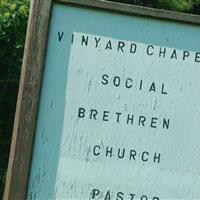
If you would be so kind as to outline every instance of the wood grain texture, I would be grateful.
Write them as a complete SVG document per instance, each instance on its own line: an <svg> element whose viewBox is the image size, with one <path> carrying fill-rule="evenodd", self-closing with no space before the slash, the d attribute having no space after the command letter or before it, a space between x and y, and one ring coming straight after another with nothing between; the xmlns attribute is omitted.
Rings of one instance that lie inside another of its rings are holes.
<svg viewBox="0 0 200 200"><path fill-rule="evenodd" d="M68 3L76 5L81 5L98 8L104 9L121 12L127 14L133 14L138 15L151 17L161 19L169 20L173 20L181 22L196 24L200 24L200 16L195 15L191 14L180 13L172 11L163 10L161 9L157 9L146 7L131 5L119 3L110 2L106 1L95 0L56 0L56 2L61 3Z"/></svg>
<svg viewBox="0 0 200 200"><path fill-rule="evenodd" d="M27 34L22 67L18 98L12 140L9 161L6 183L4 194L4 199L20 200L25 199L28 176L31 157L32 147L32 143L33 139L37 112L39 93L42 74L47 34L48 30L49 16L51 5L52 0L31 0L31 6Z"/></svg>

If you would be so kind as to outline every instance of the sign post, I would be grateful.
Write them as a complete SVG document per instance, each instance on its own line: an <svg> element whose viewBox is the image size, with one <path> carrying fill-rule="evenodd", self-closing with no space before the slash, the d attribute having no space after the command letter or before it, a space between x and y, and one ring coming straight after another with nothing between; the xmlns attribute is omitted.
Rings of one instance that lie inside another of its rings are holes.
<svg viewBox="0 0 200 200"><path fill-rule="evenodd" d="M49 1L39 1L32 1L19 93L4 199L80 199L129 200L200 199L200 193L200 133L199 123L200 119L200 26L200 18L196 16L114 3L87 0L81 1L69 0Z"/></svg>

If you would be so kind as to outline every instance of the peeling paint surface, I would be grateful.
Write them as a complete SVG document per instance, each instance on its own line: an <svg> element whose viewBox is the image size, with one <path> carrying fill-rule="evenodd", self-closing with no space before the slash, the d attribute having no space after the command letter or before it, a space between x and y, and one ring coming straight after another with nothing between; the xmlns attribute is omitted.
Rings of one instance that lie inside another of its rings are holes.
<svg viewBox="0 0 200 200"><path fill-rule="evenodd" d="M200 60L198 52L200 52L200 31L199 27L171 22L123 15L61 5L57 5L53 7L40 103L31 170L27 195L27 199L57 199L82 200L87 199L118 200L138 199L142 200L189 199L200 199L200 130L199 126L200 116Z"/></svg>

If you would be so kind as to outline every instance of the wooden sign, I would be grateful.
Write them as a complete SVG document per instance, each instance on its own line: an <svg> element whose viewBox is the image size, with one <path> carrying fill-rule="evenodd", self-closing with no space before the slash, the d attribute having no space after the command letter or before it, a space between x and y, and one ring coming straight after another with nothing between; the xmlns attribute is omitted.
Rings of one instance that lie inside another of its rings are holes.
<svg viewBox="0 0 200 200"><path fill-rule="evenodd" d="M200 199L200 104L200 18L196 16L121 4L89 0L80 1L74 0L44 1L34 0L32 2L24 57L11 150L4 199L71 199L134 200Z"/></svg>

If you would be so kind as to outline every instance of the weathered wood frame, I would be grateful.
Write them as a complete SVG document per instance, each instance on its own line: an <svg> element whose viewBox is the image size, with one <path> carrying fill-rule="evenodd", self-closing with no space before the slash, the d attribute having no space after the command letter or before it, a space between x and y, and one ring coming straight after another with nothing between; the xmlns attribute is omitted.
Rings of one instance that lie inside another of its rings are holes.
<svg viewBox="0 0 200 200"><path fill-rule="evenodd" d="M30 166L31 164L32 147L35 131L39 98L40 88L42 80L42 75L45 58L45 54L51 10L52 4L57 3L70 4L76 6L87 6L92 8L90 9L100 9L109 10L112 12L117 12L129 15L137 15L158 18L164 20L170 20L193 24L200 25L200 17L198 16L168 11L129 5L117 3L94 0L32 0L31 3L27 34L22 67L21 75L15 119L8 167L7 176L4 194L4 199L19 200L25 199Z"/></svg>

